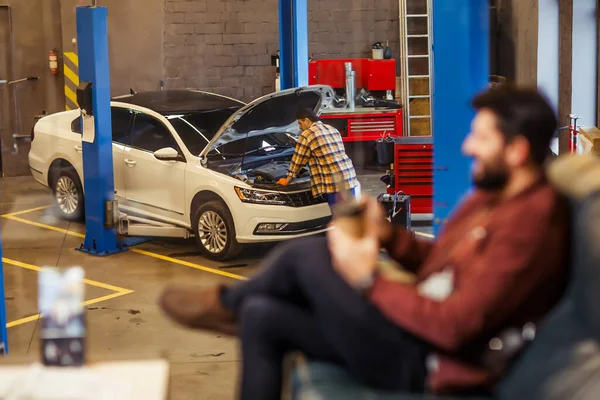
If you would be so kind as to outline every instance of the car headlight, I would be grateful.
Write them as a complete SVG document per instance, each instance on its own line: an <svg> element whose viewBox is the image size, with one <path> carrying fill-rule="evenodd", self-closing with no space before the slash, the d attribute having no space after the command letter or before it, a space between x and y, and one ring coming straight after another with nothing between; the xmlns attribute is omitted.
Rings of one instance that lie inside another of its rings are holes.
<svg viewBox="0 0 600 400"><path fill-rule="evenodd" d="M273 192L258 191L250 189L245 188L235 187L235 191L242 202L261 204L278 205L285 205L289 204L289 197L286 195Z"/></svg>

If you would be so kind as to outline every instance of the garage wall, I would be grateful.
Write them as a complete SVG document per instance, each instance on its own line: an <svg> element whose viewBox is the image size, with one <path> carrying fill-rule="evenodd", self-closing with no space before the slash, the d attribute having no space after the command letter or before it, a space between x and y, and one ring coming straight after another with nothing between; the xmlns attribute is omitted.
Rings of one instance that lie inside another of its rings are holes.
<svg viewBox="0 0 600 400"><path fill-rule="evenodd" d="M248 101L274 90L275 68L271 66L271 56L278 51L278 0L223 0L219 1L201 0L166 0L165 10L164 63L166 88L196 88L213 91ZM399 53L398 0L309 0L309 54L315 58L367 57L371 56L371 44L377 41L388 41L396 59Z"/></svg>
<svg viewBox="0 0 600 400"><path fill-rule="evenodd" d="M399 19L398 0L309 0L309 37L310 43L309 52L316 58L372 57L371 45L379 40L385 45L388 40L394 59L399 57Z"/></svg>
<svg viewBox="0 0 600 400"><path fill-rule="evenodd" d="M584 127L597 126L597 110L598 74L597 51L598 47L597 36L597 5L595 0L574 0L573 5L572 57L573 61L572 66L572 110L580 119L577 124Z"/></svg>
<svg viewBox="0 0 600 400"><path fill-rule="evenodd" d="M165 0L97 0L97 5L108 7L108 22L109 52L111 83L111 95L119 95L128 93L130 88L140 91L159 89L164 76L163 65L163 56L164 14ZM76 7L92 4L90 0L61 0L62 25L63 33L63 46L66 51L77 52L77 47L71 42L76 36Z"/></svg>
<svg viewBox="0 0 600 400"><path fill-rule="evenodd" d="M50 49L60 49L61 42L60 11L60 0L3 0L0 9L0 80L15 80L32 76L41 78L36 81L26 81L9 86L4 84L0 85L0 139L2 164L0 169L4 177L30 174L27 159L30 142L26 139L14 139L13 134L29 136L33 125L33 118L44 110L49 113L57 111L62 102L62 93L63 81L60 75L54 76L49 73L48 56ZM12 33L8 21L9 11L4 5L8 5L12 14ZM14 42L14 52L11 44L11 36Z"/></svg>

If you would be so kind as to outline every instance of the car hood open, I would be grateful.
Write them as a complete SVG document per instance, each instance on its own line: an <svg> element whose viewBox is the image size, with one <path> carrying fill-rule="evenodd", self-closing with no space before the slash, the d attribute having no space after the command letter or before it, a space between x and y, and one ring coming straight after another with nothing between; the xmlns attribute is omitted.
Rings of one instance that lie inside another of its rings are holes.
<svg viewBox="0 0 600 400"><path fill-rule="evenodd" d="M314 110L317 115L330 105L334 98L335 93L331 86L319 85L289 89L264 96L252 102L240 109L229 118L206 147L200 155L201 158L213 150L219 151L219 148L229 143L244 140L255 135L264 135L270 133L280 133L284 132L297 137L301 133L297 123L296 114L300 108L309 108Z"/></svg>

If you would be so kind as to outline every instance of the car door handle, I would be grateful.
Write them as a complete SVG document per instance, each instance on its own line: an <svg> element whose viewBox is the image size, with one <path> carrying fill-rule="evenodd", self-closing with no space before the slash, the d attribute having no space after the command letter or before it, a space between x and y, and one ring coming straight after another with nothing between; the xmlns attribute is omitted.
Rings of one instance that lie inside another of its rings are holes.
<svg viewBox="0 0 600 400"><path fill-rule="evenodd" d="M75 145L74 148L77 152L81 153L82 151L82 146L80 145Z"/></svg>
<svg viewBox="0 0 600 400"><path fill-rule="evenodd" d="M133 160L125 159L124 162L129 166L134 166L138 163L137 162Z"/></svg>

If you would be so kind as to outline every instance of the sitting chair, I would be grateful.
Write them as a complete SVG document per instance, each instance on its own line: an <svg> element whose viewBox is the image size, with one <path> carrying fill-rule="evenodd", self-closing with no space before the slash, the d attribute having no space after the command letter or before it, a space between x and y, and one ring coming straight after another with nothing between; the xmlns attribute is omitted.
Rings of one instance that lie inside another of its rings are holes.
<svg viewBox="0 0 600 400"><path fill-rule="evenodd" d="M556 188L570 199L572 206L572 276L564 298L537 328L536 337L523 352L505 379L499 385L493 398L504 400L600 400L600 159L590 155L580 156L568 155L555 159L548 168L549 179ZM342 368L329 364L310 361L305 368L296 368L292 374L292 400L459 400L476 399L472 397L437 397L433 395L416 395L376 391L358 384L351 379Z"/></svg>

